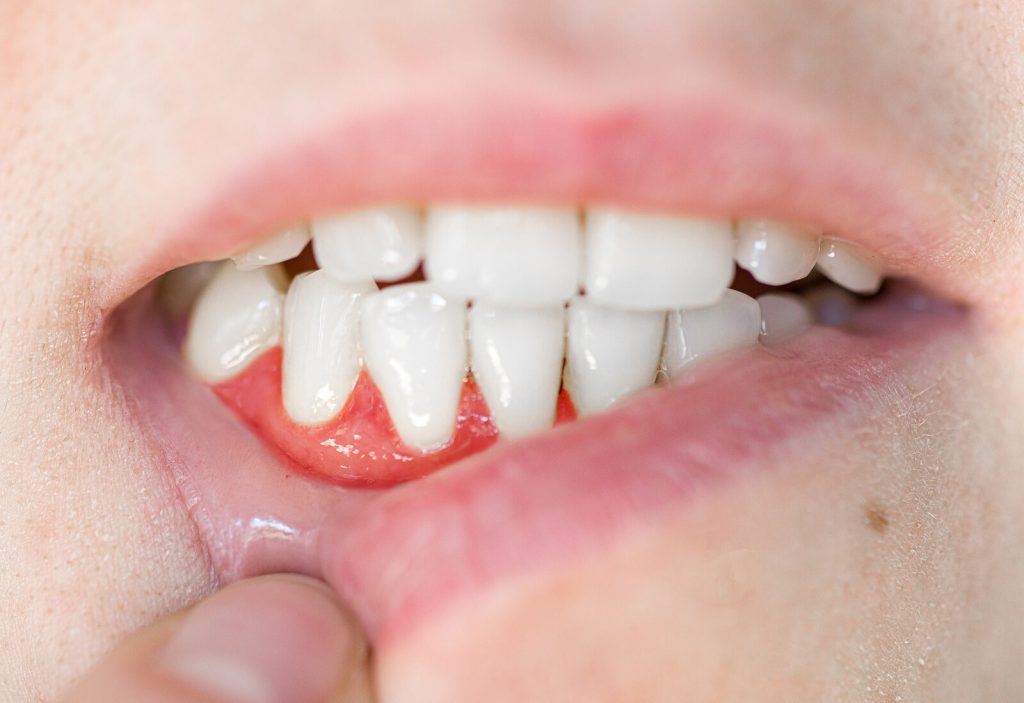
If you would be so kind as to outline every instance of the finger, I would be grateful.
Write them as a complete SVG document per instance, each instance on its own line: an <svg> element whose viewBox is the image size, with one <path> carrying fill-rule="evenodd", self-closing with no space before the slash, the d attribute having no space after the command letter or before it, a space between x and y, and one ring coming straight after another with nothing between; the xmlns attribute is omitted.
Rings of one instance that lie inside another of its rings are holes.
<svg viewBox="0 0 1024 703"><path fill-rule="evenodd" d="M217 593L185 613L173 616L132 637L78 684L65 699L65 703L107 703L114 700L130 700L139 703L366 703L372 700L366 643L357 625L330 590L319 582L295 576L270 576L237 583Z"/></svg>

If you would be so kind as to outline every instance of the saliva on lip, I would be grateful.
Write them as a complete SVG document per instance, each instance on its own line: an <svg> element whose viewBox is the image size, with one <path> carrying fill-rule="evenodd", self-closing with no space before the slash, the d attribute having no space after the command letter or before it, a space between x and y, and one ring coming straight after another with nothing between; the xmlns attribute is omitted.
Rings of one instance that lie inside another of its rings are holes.
<svg viewBox="0 0 1024 703"><path fill-rule="evenodd" d="M727 221L644 214L612 209L455 207L414 208L391 206L321 218L290 228L219 267L194 304L184 354L197 375L262 436L303 469L348 485L384 485L421 476L506 438L524 437L576 416L598 413L696 362L762 342L781 343L812 323L813 314L801 296L771 294L760 302L730 288L736 261L761 282L777 285L804 278L816 263L825 274L859 292L876 291L882 279L875 266L851 245L764 220ZM288 279L279 263L297 255L311 239L319 269ZM405 278L422 265L426 281L386 285Z"/></svg>

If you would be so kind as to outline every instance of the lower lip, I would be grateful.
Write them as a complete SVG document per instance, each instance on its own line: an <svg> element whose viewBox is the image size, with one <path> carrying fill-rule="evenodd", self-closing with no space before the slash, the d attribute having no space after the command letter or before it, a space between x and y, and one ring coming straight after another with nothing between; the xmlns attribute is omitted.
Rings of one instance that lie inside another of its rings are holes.
<svg viewBox="0 0 1024 703"><path fill-rule="evenodd" d="M447 607L502 580L601 549L623 533L684 509L701 492L784 464L787 454L827 441L826 423L874 410L894 383L937 343L964 334L966 316L908 291L894 291L862 310L847 331L816 327L785 347L752 350L699 368L675 385L645 393L611 412L562 426L535 438L497 446L426 478L385 491L341 488L292 473L223 406L210 390L185 375L176 349L144 299L124 307L108 345L110 359L190 510L217 574L225 581L276 571L298 571L328 580L358 613L376 645L397 638Z"/></svg>

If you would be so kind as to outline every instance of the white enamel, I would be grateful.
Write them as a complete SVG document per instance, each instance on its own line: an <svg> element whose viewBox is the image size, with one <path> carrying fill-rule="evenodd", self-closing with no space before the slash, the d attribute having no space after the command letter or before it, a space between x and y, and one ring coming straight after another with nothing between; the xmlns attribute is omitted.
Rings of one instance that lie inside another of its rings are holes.
<svg viewBox="0 0 1024 703"><path fill-rule="evenodd" d="M760 342L767 345L781 344L795 337L812 325L814 320L813 312L810 307L800 296L789 293L770 293L759 296L757 301L761 309L761 319Z"/></svg>
<svg viewBox="0 0 1024 703"><path fill-rule="evenodd" d="M736 262L743 268L750 272L755 279L767 285L784 285L803 278L810 273L816 262L819 246L819 238L811 233L780 223L763 219L739 220L737 225Z"/></svg>
<svg viewBox="0 0 1024 703"><path fill-rule="evenodd" d="M317 218L312 221L313 251L319 266L341 281L358 281L370 278L382 281L395 281L406 277L415 271L422 259L423 241L421 217L415 208L395 206L367 209L337 216Z"/></svg>
<svg viewBox="0 0 1024 703"><path fill-rule="evenodd" d="M830 283L823 283L801 293L801 297L806 301L813 311L816 323L827 326L843 326L854 316L859 304L857 298L846 290Z"/></svg>
<svg viewBox="0 0 1024 703"><path fill-rule="evenodd" d="M565 331L563 307L512 308L478 301L469 312L472 370L498 428L505 437L516 438L549 428L554 422L563 364Z"/></svg>
<svg viewBox="0 0 1024 703"><path fill-rule="evenodd" d="M731 224L726 221L650 215L596 208L586 213L585 286L587 296L600 303L615 307L644 310L701 307L715 303L731 283L734 271L733 258L734 244Z"/></svg>
<svg viewBox="0 0 1024 703"><path fill-rule="evenodd" d="M425 223L426 237L425 273L439 289L462 297L515 306L549 306L563 303L577 292L580 278L581 237L577 210L570 208L539 208L535 207L505 208L435 207L428 210Z"/></svg>
<svg viewBox="0 0 1024 703"><path fill-rule="evenodd" d="M665 329L665 312L631 311L605 307L584 297L576 297L571 301L568 311L568 334L564 380L566 388L579 415L587 415L602 411L629 394L653 385L656 379Z"/></svg>
<svg viewBox="0 0 1024 703"><path fill-rule="evenodd" d="M850 243L832 239L823 239L817 262L818 268L824 275L837 284L851 291L862 294L872 294L878 291L882 282L882 272L861 249Z"/></svg>
<svg viewBox="0 0 1024 703"><path fill-rule="evenodd" d="M415 283L394 286L366 297L362 304L361 343L365 365L382 394L399 435L406 444L423 450L444 444L452 435L467 364L467 345L465 335L466 305L464 300L443 294L430 284Z"/></svg>
<svg viewBox="0 0 1024 703"><path fill-rule="evenodd" d="M281 334L283 301L287 281L284 271L278 266L269 266L250 271L239 271L232 263L224 263L198 299L193 309L184 346L186 359L198 375L207 383L220 383L238 374L263 353L279 343Z"/></svg>
<svg viewBox="0 0 1024 703"><path fill-rule="evenodd" d="M275 235L257 244L232 258L237 268L244 271L253 270L261 267L283 262L297 257L309 242L311 237L308 223L300 223L281 231Z"/></svg>
<svg viewBox="0 0 1024 703"><path fill-rule="evenodd" d="M671 377L679 373L682 369L699 360L723 353L753 346L757 343L761 325L761 312L756 300L738 291L727 290L719 302L711 306L696 309L669 311L663 360L666 373Z"/></svg>
<svg viewBox="0 0 1024 703"><path fill-rule="evenodd" d="M340 282L321 270L301 274L294 279L286 295L283 340L282 399L288 415L297 422L310 425L320 424L329 420L342 410L355 384L361 369L359 345L359 304L363 296L377 290L372 278L358 282Z"/></svg>

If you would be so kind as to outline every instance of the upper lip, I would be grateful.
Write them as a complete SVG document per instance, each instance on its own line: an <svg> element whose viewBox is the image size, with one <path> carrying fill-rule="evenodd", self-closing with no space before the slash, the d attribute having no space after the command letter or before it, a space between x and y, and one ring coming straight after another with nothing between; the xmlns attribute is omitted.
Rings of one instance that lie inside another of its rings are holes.
<svg viewBox="0 0 1024 703"><path fill-rule="evenodd" d="M112 305L164 271L190 262L223 258L297 220L377 202L490 201L569 204L615 203L634 208L723 217L762 216L800 224L858 243L879 257L890 274L909 276L953 300L967 302L972 290L945 268L948 197L932 185L930 191L906 176L907 169L877 145L835 137L831 125L789 115L760 111L723 94L694 93L669 102L652 101L597 107L585 104L511 101L478 90L453 98L410 98L349 115L309 132L284 133L260 153L238 155L235 167L213 179L204 198L183 207L182 214L127 263L107 296Z"/></svg>

